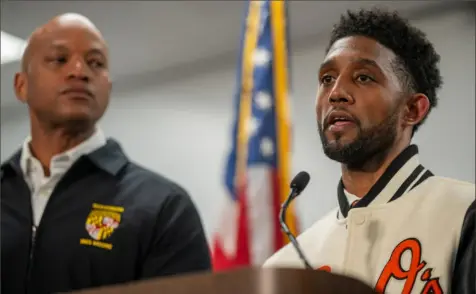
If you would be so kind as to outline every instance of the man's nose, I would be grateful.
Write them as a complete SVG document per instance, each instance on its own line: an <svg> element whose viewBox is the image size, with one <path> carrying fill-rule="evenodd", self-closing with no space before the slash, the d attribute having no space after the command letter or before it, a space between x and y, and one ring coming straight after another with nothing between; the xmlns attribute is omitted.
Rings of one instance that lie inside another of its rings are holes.
<svg viewBox="0 0 476 294"><path fill-rule="evenodd" d="M68 79L79 79L85 81L89 81L90 77L90 71L87 64L84 61L77 59L76 60L72 60L71 64L68 69Z"/></svg>
<svg viewBox="0 0 476 294"><path fill-rule="evenodd" d="M354 100L352 96L349 92L343 80L338 79L335 83L329 95L328 100L330 104L340 104L344 103L346 104L350 104L354 103Z"/></svg>

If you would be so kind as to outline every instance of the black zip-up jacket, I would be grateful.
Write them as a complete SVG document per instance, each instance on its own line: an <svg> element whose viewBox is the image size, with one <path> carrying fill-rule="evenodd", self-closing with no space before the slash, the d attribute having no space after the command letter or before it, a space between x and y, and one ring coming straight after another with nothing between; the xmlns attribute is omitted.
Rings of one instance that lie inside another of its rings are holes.
<svg viewBox="0 0 476 294"><path fill-rule="evenodd" d="M181 187L169 180L129 161L117 142L109 139L105 146L77 160L55 188L48 202L38 228L33 226L31 194L20 168L20 150L1 166L1 294L46 293L61 292L114 284L168 275L211 270L210 254L200 217L188 194Z"/></svg>

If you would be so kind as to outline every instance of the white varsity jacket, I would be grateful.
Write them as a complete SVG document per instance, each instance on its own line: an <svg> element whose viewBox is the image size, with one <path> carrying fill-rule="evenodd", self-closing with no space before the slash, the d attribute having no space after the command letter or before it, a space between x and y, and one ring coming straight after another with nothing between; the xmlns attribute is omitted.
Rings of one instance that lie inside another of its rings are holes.
<svg viewBox="0 0 476 294"><path fill-rule="evenodd" d="M312 266L316 268L355 277L375 288L378 292L389 293L450 293L452 288L458 293L473 293L476 282L474 274L475 258L474 216L475 184L436 176L419 164L417 146L411 145L396 158L366 196L365 196L351 209L341 181L338 188L339 207L329 213L296 238ZM264 267L305 267L290 243L277 252L265 262Z"/></svg>

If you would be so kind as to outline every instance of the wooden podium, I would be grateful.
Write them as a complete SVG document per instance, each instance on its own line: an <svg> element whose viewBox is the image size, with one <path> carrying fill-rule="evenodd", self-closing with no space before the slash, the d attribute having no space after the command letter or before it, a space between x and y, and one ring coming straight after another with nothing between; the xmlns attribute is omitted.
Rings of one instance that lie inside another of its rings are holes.
<svg viewBox="0 0 476 294"><path fill-rule="evenodd" d="M309 293L316 294L373 294L377 293L370 287L355 279L322 271L295 269L278 269L244 268L236 270L214 273L190 274L173 277L161 278L121 285L102 287L95 289L82 290L72 293L79 294L137 294L141 293L148 294L237 294L305 294Z"/></svg>

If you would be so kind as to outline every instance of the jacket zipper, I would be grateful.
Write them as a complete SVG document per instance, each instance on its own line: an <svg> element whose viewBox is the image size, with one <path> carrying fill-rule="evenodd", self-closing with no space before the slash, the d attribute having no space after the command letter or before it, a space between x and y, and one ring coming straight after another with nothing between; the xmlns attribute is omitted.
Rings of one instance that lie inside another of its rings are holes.
<svg viewBox="0 0 476 294"><path fill-rule="evenodd" d="M27 280L26 285L27 289L27 293L30 292L30 285L32 277L33 267L35 254L36 244L37 230L37 226L33 225L32 224L31 239L31 244L29 254L28 270L27 275Z"/></svg>
<svg viewBox="0 0 476 294"><path fill-rule="evenodd" d="M31 232L31 244L29 253L29 257L27 269L26 286L26 293L34 293L36 289L32 288L31 282L33 275L33 269L35 254L37 237L38 233L38 229L43 221L43 217L45 216L51 201L56 193L57 188L62 186L66 183L64 183L66 176L70 176L71 167L60 180L55 187L51 193L48 201L45 207L43 212L43 216L40 221L38 225L35 225L34 219L33 204L30 197L30 209L32 219ZM30 189L30 193L32 193Z"/></svg>

